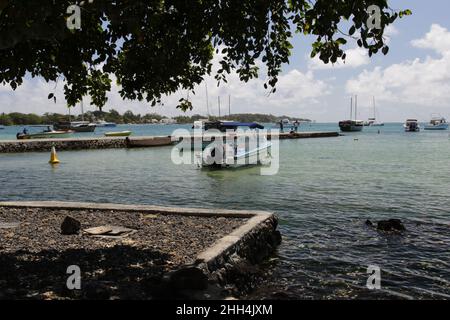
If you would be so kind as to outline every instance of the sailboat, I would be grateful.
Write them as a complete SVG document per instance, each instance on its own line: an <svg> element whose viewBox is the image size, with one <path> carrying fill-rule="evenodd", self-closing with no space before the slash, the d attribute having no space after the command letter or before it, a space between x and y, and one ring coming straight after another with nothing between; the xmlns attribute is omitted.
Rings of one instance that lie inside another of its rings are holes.
<svg viewBox="0 0 450 320"><path fill-rule="evenodd" d="M83 101L82 99L80 104L81 108L82 121L80 121L72 122L70 118L71 118L70 113L70 108L69 111L69 121L67 122L59 122L53 125L56 130L69 131L67 130L72 131L79 133L90 133L95 131L96 127L97 127L95 123L91 123L87 121L84 121L84 114Z"/></svg>
<svg viewBox="0 0 450 320"><path fill-rule="evenodd" d="M356 120L357 116L357 96L355 96L355 108L354 106L355 112L355 119L351 119L353 118L353 97L351 97L351 99L350 120L344 120L339 122L339 126L342 132L359 132L363 130L364 126L364 121L360 120Z"/></svg>
<svg viewBox="0 0 450 320"><path fill-rule="evenodd" d="M373 113L373 118L369 118L367 122L365 122L364 126L372 126L377 127L384 126L384 123L380 122L377 121L377 114L375 101L375 97L373 97L373 109L374 115Z"/></svg>

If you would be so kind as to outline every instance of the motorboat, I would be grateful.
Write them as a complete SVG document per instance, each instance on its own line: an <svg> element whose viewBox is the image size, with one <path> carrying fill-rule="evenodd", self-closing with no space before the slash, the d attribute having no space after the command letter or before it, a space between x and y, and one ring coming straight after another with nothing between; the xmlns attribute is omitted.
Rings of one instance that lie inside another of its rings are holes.
<svg viewBox="0 0 450 320"><path fill-rule="evenodd" d="M423 128L426 130L448 130L449 126L449 124L446 120L446 119L440 116L438 117L433 117L430 122L430 123Z"/></svg>
<svg viewBox="0 0 450 320"><path fill-rule="evenodd" d="M123 131L119 132L106 132L104 135L107 137L127 137L131 135L133 133L130 131Z"/></svg>
<svg viewBox="0 0 450 320"><path fill-rule="evenodd" d="M102 120L95 122L96 127L115 127L118 125L115 123L111 122L107 122L103 120Z"/></svg>
<svg viewBox="0 0 450 320"><path fill-rule="evenodd" d="M32 126L29 128L34 128L45 127L46 129L41 132L31 133L25 127L22 132L18 132L16 136L18 140L37 139L44 139L65 138L70 137L70 135L74 132L72 131L60 131L54 130L49 126Z"/></svg>
<svg viewBox="0 0 450 320"><path fill-rule="evenodd" d="M264 126L256 123L246 123L226 121L219 121L215 122L208 122L204 124L202 152L196 154L198 167L210 167L225 168L245 166L250 165L265 164L269 161L269 150L272 144L267 140L266 136L260 133L257 129L264 129Z"/></svg>
<svg viewBox="0 0 450 320"><path fill-rule="evenodd" d="M418 132L421 130L420 125L418 121L419 120L413 119L409 119L405 121L404 127L406 132Z"/></svg>
<svg viewBox="0 0 450 320"><path fill-rule="evenodd" d="M54 128L57 130L64 131L73 131L79 133L94 132L96 128L96 124L85 121L79 121L75 122L61 122L54 124Z"/></svg>

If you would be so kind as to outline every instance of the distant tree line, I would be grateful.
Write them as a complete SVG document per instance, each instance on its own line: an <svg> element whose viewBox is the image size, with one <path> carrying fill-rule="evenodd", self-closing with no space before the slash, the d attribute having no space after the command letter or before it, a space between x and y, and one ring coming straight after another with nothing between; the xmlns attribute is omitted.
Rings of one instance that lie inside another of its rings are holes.
<svg viewBox="0 0 450 320"><path fill-rule="evenodd" d="M114 122L120 124L143 124L147 123L158 122L167 117L155 113L151 113L143 115L139 114L135 114L129 110L122 114L113 109L108 112L98 111L89 111L84 114L84 120L93 122L99 120L104 120L108 122ZM53 124L62 121L69 121L69 115L54 113L46 113L42 115L32 114L34 113L27 114L15 112L7 114L4 113L0 114L0 125L8 126L15 125L38 125ZM268 114L233 114L226 116L220 117L220 120L224 120L244 122L275 123L283 119L309 121L308 119L296 118L285 116L276 116ZM219 120L219 117L207 116L197 114L192 116L177 116L172 118L181 124L191 123L203 119L208 119L211 121ZM82 115L71 116L71 121L82 121Z"/></svg>

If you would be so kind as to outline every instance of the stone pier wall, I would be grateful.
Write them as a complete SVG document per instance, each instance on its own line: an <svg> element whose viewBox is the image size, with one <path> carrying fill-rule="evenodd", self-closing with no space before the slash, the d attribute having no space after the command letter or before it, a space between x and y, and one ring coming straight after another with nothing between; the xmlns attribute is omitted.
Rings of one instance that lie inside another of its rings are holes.
<svg viewBox="0 0 450 320"><path fill-rule="evenodd" d="M72 140L64 139L40 140L8 141L0 141L0 153L12 153L35 152L49 152L54 145L57 150L79 150L102 149L125 148L126 144L125 138L98 138L94 139L70 139Z"/></svg>

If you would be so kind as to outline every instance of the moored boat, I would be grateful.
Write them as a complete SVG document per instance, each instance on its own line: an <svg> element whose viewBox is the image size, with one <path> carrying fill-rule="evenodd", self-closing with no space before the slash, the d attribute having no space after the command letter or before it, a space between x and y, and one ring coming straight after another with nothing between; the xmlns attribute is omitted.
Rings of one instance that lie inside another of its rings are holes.
<svg viewBox="0 0 450 320"><path fill-rule="evenodd" d="M47 129L41 132L33 133L29 133L29 131L25 128L22 132L18 132L16 136L18 140L39 139L47 139L62 138L66 138L70 136L73 132L74 131L58 131L54 130L49 126L31 126L34 127L46 127Z"/></svg>
<svg viewBox="0 0 450 320"><path fill-rule="evenodd" d="M57 130L64 131L73 131L79 133L87 133L94 132L96 128L96 124L90 123L86 121L80 121L76 122L61 122L54 124L54 128Z"/></svg>
<svg viewBox="0 0 450 320"><path fill-rule="evenodd" d="M406 132L419 132L421 128L420 129L420 125L418 121L419 120L413 119L409 119L405 121L404 127Z"/></svg>
<svg viewBox="0 0 450 320"><path fill-rule="evenodd" d="M360 120L352 119L353 117L353 97L351 97L351 99L350 120L344 120L339 122L339 126L341 131L344 132L359 132L363 130L364 126L364 121ZM355 119L357 116L357 96L355 96L355 104L354 108L355 112Z"/></svg>
<svg viewBox="0 0 450 320"><path fill-rule="evenodd" d="M263 134L259 134L258 129L265 129L262 125L255 123L247 123L218 121L214 122L205 123L205 130L203 138L203 146L201 154L197 154L197 164L202 167L231 168L250 165L265 164L271 159L268 155L269 150L272 145ZM237 129L247 128L251 131L244 132L245 138L241 137ZM209 130L215 130L214 134ZM222 141L217 140L222 138Z"/></svg>
<svg viewBox="0 0 450 320"><path fill-rule="evenodd" d="M339 122L340 131L345 132L359 132L363 130L364 126L364 122L361 120L346 120Z"/></svg>
<svg viewBox="0 0 450 320"><path fill-rule="evenodd" d="M384 123L382 122L378 122L377 119L377 111L375 101L375 97L373 97L373 117L368 119L369 120L365 122L364 125L365 126L379 127L384 126Z"/></svg>
<svg viewBox="0 0 450 320"><path fill-rule="evenodd" d="M133 133L130 131L123 131L119 132L106 132L104 135L107 137L127 137L131 135Z"/></svg>
<svg viewBox="0 0 450 320"><path fill-rule="evenodd" d="M111 122L107 122L103 120L102 120L95 122L96 127L115 127L118 125L115 123Z"/></svg>
<svg viewBox="0 0 450 320"><path fill-rule="evenodd" d="M449 124L444 117L438 116L440 117L434 117L431 119L429 124L424 127L425 130L448 130L449 126Z"/></svg>
<svg viewBox="0 0 450 320"><path fill-rule="evenodd" d="M0 125L0 130L2 130L6 128L2 125Z"/></svg>

